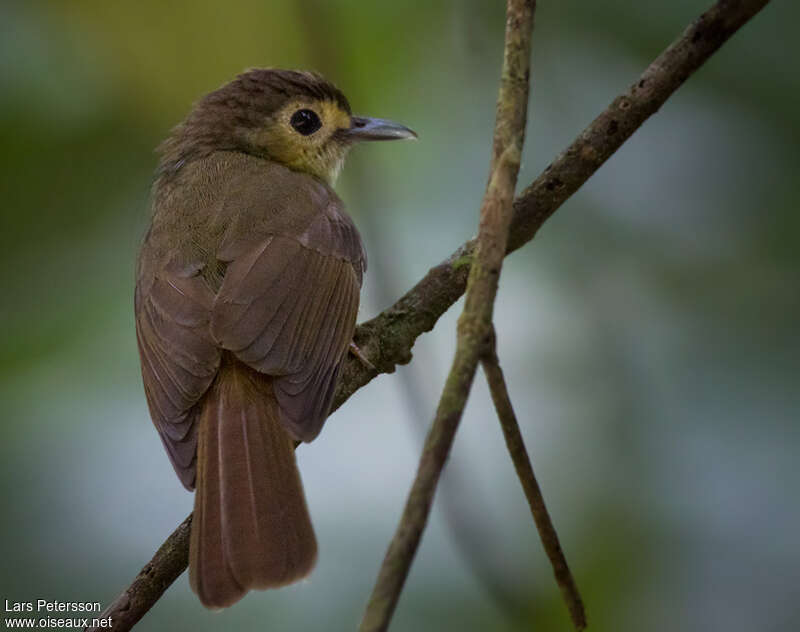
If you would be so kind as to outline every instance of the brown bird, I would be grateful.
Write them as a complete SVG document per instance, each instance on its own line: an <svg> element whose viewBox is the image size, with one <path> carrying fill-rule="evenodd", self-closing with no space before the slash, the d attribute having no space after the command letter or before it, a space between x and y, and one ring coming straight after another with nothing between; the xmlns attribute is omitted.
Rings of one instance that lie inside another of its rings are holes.
<svg viewBox="0 0 800 632"><path fill-rule="evenodd" d="M414 131L391 121L353 116L346 97L333 85L314 73L255 68L201 99L163 145L153 193L152 220L139 254L135 300L136 327L145 391L151 416L178 476L187 489L197 488L190 544L190 584L204 605L215 609L232 605L249 590L278 587L306 577L315 563L317 547L294 454L294 441L311 441L318 435L329 412L340 366L353 336L366 257L358 232L332 187L348 151L357 141L416 138Z"/></svg>

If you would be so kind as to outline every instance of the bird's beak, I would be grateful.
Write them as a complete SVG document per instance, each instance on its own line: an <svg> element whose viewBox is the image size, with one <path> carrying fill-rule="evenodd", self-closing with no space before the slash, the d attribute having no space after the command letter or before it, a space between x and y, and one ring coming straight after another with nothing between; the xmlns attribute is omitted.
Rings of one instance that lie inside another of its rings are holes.
<svg viewBox="0 0 800 632"><path fill-rule="evenodd" d="M351 127L345 131L346 137L354 142L365 140L388 140L417 139L417 134L412 130L398 123L388 120L376 118L352 116L351 121Z"/></svg>

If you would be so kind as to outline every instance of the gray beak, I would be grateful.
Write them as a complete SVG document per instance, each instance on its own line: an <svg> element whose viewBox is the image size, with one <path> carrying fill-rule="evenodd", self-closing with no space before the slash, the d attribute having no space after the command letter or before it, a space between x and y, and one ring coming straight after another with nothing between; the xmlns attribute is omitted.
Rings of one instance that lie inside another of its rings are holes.
<svg viewBox="0 0 800 632"><path fill-rule="evenodd" d="M351 121L351 127L345 132L348 139L353 141L370 140L389 140L416 139L417 135L414 131L398 123L388 120L376 118L352 116Z"/></svg>

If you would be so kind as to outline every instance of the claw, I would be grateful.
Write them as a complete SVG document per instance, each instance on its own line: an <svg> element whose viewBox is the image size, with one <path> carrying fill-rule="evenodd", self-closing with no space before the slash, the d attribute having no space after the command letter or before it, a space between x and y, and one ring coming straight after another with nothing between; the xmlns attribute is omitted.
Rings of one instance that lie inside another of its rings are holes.
<svg viewBox="0 0 800 632"><path fill-rule="evenodd" d="M366 357L354 341L351 341L349 347L349 351L367 368L373 371L378 371L375 367Z"/></svg>

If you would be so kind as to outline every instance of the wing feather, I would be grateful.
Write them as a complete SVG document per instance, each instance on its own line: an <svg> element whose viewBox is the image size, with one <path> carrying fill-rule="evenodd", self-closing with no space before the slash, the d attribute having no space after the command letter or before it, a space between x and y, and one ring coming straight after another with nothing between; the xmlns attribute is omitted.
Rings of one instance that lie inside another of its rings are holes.
<svg viewBox="0 0 800 632"><path fill-rule="evenodd" d="M135 311L137 338L140 353L144 388L153 421L160 435L175 470L183 484L189 489L194 488L197 438L194 421L197 415L196 406L212 382L219 367L220 353L207 332L213 294L200 274L202 267L197 265L185 267L167 265L156 272L148 270L145 265L140 273L135 300Z"/></svg>
<svg viewBox="0 0 800 632"><path fill-rule="evenodd" d="M354 332L364 257L360 239L351 221L338 212L322 214L299 236L273 235L244 249L240 244L230 243L229 248L240 255L228 263L227 272L213 305L210 327L213 338L220 347L234 353L237 358L259 372L275 377L274 391L280 407L281 421L296 439L310 441L318 434L329 411L339 367Z"/></svg>

